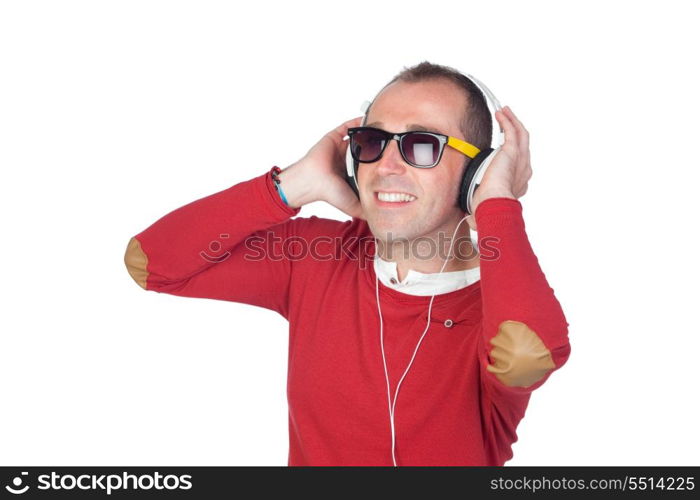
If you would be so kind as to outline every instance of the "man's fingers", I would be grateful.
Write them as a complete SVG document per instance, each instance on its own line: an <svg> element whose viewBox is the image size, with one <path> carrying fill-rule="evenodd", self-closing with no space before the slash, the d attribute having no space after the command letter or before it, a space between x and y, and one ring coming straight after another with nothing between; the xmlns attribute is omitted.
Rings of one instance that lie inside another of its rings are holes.
<svg viewBox="0 0 700 500"><path fill-rule="evenodd" d="M344 122L340 125L331 131L334 135L338 135L341 139L347 135L347 129L352 127L356 127L360 125L362 121L363 117L359 116Z"/></svg>
<svg viewBox="0 0 700 500"><path fill-rule="evenodd" d="M524 156L526 154L529 148L529 133L508 105L505 109L507 114L514 126L517 132L518 136L518 143L522 153Z"/></svg>
<svg viewBox="0 0 700 500"><path fill-rule="evenodd" d="M355 127L361 125L362 119L363 121L364 116L363 115L354 118L344 123L349 127Z"/></svg>
<svg viewBox="0 0 700 500"><path fill-rule="evenodd" d="M496 112L496 117L504 132L504 142L502 149L510 150L515 154L517 154L519 147L517 132L508 114L502 109Z"/></svg>

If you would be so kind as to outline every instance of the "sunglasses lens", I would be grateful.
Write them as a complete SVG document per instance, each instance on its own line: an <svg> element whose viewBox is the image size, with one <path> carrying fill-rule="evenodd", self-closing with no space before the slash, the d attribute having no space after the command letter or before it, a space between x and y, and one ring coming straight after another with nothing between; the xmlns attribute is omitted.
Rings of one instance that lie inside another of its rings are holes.
<svg viewBox="0 0 700 500"><path fill-rule="evenodd" d="M414 133L408 135L403 138L403 152L409 162L419 166L432 166L437 160L440 153L440 143L438 138L427 134Z"/></svg>
<svg viewBox="0 0 700 500"><path fill-rule="evenodd" d="M377 131L369 130L361 130L353 133L351 144L353 157L358 161L365 162L372 162L379 157L383 150L387 139L385 135Z"/></svg>

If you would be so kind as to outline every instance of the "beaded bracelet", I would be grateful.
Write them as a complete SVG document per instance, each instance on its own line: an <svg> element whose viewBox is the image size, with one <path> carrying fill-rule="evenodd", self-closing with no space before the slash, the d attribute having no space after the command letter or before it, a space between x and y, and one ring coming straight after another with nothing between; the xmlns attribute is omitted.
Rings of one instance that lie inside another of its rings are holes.
<svg viewBox="0 0 700 500"><path fill-rule="evenodd" d="M284 193L280 185L281 181L279 180L278 175L282 171L279 167L275 166L272 170L272 179L279 194L282 200L285 204L289 206L289 202L288 202Z"/></svg>

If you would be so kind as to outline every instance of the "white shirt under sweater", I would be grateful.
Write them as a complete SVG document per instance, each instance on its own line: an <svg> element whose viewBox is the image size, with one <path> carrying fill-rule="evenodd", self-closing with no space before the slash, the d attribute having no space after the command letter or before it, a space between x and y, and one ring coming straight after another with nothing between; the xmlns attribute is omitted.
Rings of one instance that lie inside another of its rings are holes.
<svg viewBox="0 0 700 500"><path fill-rule="evenodd" d="M374 270L380 281L386 286L402 293L421 296L429 296L446 293L466 287L480 279L480 268L476 267L471 269L447 272L438 272L426 274L410 269L403 281L399 281L397 271L397 262L383 260L379 255L375 255L374 262Z"/></svg>

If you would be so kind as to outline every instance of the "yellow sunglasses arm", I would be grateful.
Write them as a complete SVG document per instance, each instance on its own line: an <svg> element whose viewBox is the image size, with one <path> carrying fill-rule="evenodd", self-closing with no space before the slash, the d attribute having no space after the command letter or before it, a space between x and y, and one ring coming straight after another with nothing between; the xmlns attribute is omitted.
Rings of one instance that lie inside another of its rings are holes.
<svg viewBox="0 0 700 500"><path fill-rule="evenodd" d="M480 149L469 143L461 140L452 136L448 136L448 140L447 144L453 148L459 151L469 157L474 158L480 151Z"/></svg>

